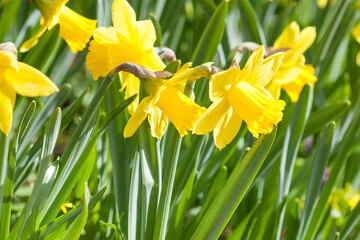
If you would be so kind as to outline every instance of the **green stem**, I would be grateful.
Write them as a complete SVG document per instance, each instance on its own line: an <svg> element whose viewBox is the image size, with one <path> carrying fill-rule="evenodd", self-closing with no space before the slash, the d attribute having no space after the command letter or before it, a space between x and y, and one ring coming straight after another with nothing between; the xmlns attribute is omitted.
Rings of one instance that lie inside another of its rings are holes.
<svg viewBox="0 0 360 240"><path fill-rule="evenodd" d="M11 212L12 201L13 191L14 169L15 165L15 159L13 156L10 158L9 165L7 164L8 156L9 137L0 132L0 162L1 166L0 177L0 199L1 203L0 218L0 239L4 240L8 238L10 228Z"/></svg>

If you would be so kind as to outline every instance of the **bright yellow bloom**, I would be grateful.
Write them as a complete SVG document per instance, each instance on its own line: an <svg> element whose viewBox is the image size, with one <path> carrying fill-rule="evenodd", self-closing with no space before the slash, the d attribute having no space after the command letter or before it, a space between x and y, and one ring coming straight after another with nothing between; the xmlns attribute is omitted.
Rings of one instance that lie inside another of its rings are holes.
<svg viewBox="0 0 360 240"><path fill-rule="evenodd" d="M136 21L136 16L134 11L130 5L126 0L114 0L112 7L112 13L113 27L102 27L95 30L93 35L94 39L90 43L89 52L86 58L86 63L95 80L101 76L105 77L110 70L119 65L126 62L134 63L140 66L143 66L153 71L162 70L165 66L155 51L153 45L156 39L156 35L154 27L150 20ZM131 74L126 72L121 73L122 88L126 88L125 93L126 98L139 93L140 82L138 78ZM129 107L130 114L133 114L138 104L138 98Z"/></svg>
<svg viewBox="0 0 360 240"><path fill-rule="evenodd" d="M354 28L352 31L352 34L358 43L360 43L360 23L358 23ZM356 58L356 62L359 67L360 65L360 51L358 51Z"/></svg>
<svg viewBox="0 0 360 240"><path fill-rule="evenodd" d="M11 128L13 110L17 93L23 96L33 97L40 96L46 96L59 90L54 83L52 83L50 79L38 70L24 63L17 61L15 45L11 43L0 44L0 129L3 133L8 134Z"/></svg>
<svg viewBox="0 0 360 240"><path fill-rule="evenodd" d="M318 0L317 3L319 8L325 8L328 2L328 0Z"/></svg>
<svg viewBox="0 0 360 240"><path fill-rule="evenodd" d="M312 44L316 37L315 27L307 27L300 32L299 26L296 22L292 22L287 26L283 32L275 42L273 47L277 49L282 48L290 48L286 53L281 65L274 78L266 88L273 96L275 99L279 99L281 87L287 92L290 97L292 102L296 102L303 87L308 83L312 85L317 81L317 77L313 75L315 71L311 65L305 65L305 58L303 54Z"/></svg>
<svg viewBox="0 0 360 240"><path fill-rule="evenodd" d="M41 23L40 21L41 26L37 33L31 38L21 45L20 50L21 52L25 52L37 44L39 38L43 35L45 31L52 28L55 24L59 23L60 27L60 36L66 41L69 46L71 51L75 52L83 50L90 39L93 31L96 27L96 20L91 20L80 15L73 11L69 8L64 5L69 1L67 0L35 0L31 1L36 8L40 10L42 16Z"/></svg>
<svg viewBox="0 0 360 240"><path fill-rule="evenodd" d="M61 209L65 215L66 212L67 214L67 208L74 208L74 205L71 203L65 203L61 205Z"/></svg>
<svg viewBox="0 0 360 240"><path fill-rule="evenodd" d="M221 149L231 142L236 135L240 128L243 119L246 123L248 128L254 137L258 137L261 134L267 134L271 132L274 126L282 119L285 102L281 100L274 100L270 93L264 88L273 78L283 59L284 53L277 53L263 60L265 50L264 46L260 46L250 57L242 70L238 68L231 68L223 72L217 73L211 76L209 90L210 100L213 102L203 115L202 114L194 127L193 133L200 135L213 131L214 140L217 147Z"/></svg>
<svg viewBox="0 0 360 240"><path fill-rule="evenodd" d="M151 129L152 137L161 138L165 132L168 123L167 118L171 121L181 136L187 135L187 131L191 131L195 123L199 117L205 110L205 108L199 106L183 94L184 89L188 79L193 70L188 68L192 65L191 64L187 63L177 71L173 77L169 80L157 79L143 79L144 86L150 96L144 98L140 103L138 107L127 123L123 133L125 138L132 136L140 125L145 119L147 116Z"/></svg>

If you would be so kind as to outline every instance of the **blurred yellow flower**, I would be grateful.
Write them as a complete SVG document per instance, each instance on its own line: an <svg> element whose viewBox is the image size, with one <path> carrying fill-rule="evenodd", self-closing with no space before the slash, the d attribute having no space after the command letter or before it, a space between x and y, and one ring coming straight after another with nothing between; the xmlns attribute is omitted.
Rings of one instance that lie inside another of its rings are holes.
<svg viewBox="0 0 360 240"><path fill-rule="evenodd" d="M285 102L281 100L274 100L270 93L264 87L272 80L282 61L285 53L277 53L263 60L265 50L264 46L260 46L250 57L242 70L235 67L211 76L209 90L210 100L213 102L203 115L202 114L194 127L193 133L200 135L213 131L214 140L217 147L221 149L231 142L236 135L240 128L243 119L246 123L248 128L254 137L258 137L261 134L268 134L273 130L273 126L277 124L282 119Z"/></svg>
<svg viewBox="0 0 360 240"><path fill-rule="evenodd" d="M292 102L296 102L303 87L308 83L312 85L317 81L317 77L314 75L315 69L310 65L305 65L305 58L303 54L312 44L316 37L315 27L307 27L300 32L299 26L296 22L292 22L287 26L283 32L275 42L273 47L277 49L284 48L290 48L286 53L281 65L274 78L265 88L272 94L275 99L279 99L281 87L285 90L290 97Z"/></svg>
<svg viewBox="0 0 360 240"><path fill-rule="evenodd" d="M189 69L192 63L186 63L169 80L157 79L143 79L142 82L145 88L150 95L142 100L134 113L129 120L123 132L125 138L132 136L140 125L145 119L147 116L151 129L152 137L161 138L165 132L168 123L167 118L171 121L182 137L192 130L195 123L199 117L205 110L205 108L199 106L182 93L193 69Z"/></svg>
<svg viewBox="0 0 360 240"><path fill-rule="evenodd" d="M14 43L4 43L0 45L0 129L3 133L8 134L11 128L13 111L16 97L16 93L25 96L31 97L42 96L46 96L59 90L54 83L46 76L38 70L24 63L17 61L17 52Z"/></svg>
<svg viewBox="0 0 360 240"><path fill-rule="evenodd" d="M66 212L67 214L67 208L74 208L74 205L71 203L65 203L61 205L61 209L65 215Z"/></svg>
<svg viewBox="0 0 360 240"><path fill-rule="evenodd" d="M64 5L69 1L67 0L35 0L31 1L36 8L40 10L42 16L41 23L40 21L41 26L37 33L31 38L21 45L20 50L22 53L27 51L37 44L38 40L44 33L47 29L51 29L55 24L59 23L60 27L60 36L66 41L69 46L71 51L75 52L83 50L90 39L93 31L96 27L97 20L91 20L80 15L75 12L69 8Z"/></svg>
<svg viewBox="0 0 360 240"><path fill-rule="evenodd" d="M358 43L360 43L360 23L358 23L354 28L352 31L352 34ZM360 65L360 51L358 51L356 58L356 62L359 67Z"/></svg>
<svg viewBox="0 0 360 240"><path fill-rule="evenodd" d="M360 200L360 192L358 191L354 191L350 183L346 183L344 188L339 189L335 191L330 199L331 200L332 208L337 210L340 212L348 212L352 210L357 205Z"/></svg>
<svg viewBox="0 0 360 240"><path fill-rule="evenodd" d="M159 57L153 46L156 39L156 35L154 27L150 20L136 21L136 16L134 11L130 5L126 0L114 0L112 7L112 18L114 27L105 27L97 28L93 34L94 39L90 43L89 52L86 58L86 63L95 80L101 76L105 77L110 70L119 65L126 62L130 62L147 68L153 71L162 69L166 66ZM138 78L131 74L126 72L121 72L122 89L126 87L125 94L126 98L139 93L140 82ZM130 114L133 114L138 104L138 97L129 107Z"/></svg>

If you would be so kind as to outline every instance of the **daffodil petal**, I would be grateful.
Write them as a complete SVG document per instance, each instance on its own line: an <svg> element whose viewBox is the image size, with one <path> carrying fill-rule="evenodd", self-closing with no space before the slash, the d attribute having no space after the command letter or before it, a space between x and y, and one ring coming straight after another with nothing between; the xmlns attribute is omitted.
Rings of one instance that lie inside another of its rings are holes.
<svg viewBox="0 0 360 240"><path fill-rule="evenodd" d="M66 41L70 48L71 52L77 52L83 50L86 46L92 36L92 32L96 29L96 25L97 21L88 19L89 18L84 17L65 6L64 5L61 9L59 17L60 31L60 36Z"/></svg>
<svg viewBox="0 0 360 240"><path fill-rule="evenodd" d="M123 136L124 134L124 138L131 137L136 131L141 124L146 118L148 114L143 110L143 106L145 103L151 99L148 97L146 98L145 98L140 102L139 106L136 110L132 115L128 121L124 129Z"/></svg>
<svg viewBox="0 0 360 240"><path fill-rule="evenodd" d="M195 124L194 126L193 133L197 134L198 135L202 135L210 132L213 131L223 115L227 112L230 107L231 106L227 103L226 98L221 98L216 101L216 102L212 103L208 109L200 116L198 120Z"/></svg>
<svg viewBox="0 0 360 240"><path fill-rule="evenodd" d="M12 119L14 104L15 104L16 94L14 89L11 84L7 81L5 80L0 83L0 129L3 133L8 134L10 131L12 123Z"/></svg>
<svg viewBox="0 0 360 240"><path fill-rule="evenodd" d="M266 90L271 94L274 99L278 99L280 98L281 88L281 84L280 84L277 82L273 80L266 86Z"/></svg>
<svg viewBox="0 0 360 240"><path fill-rule="evenodd" d="M18 70L18 64L17 59L15 55L7 51L1 50L0 51L0 69L1 69L5 70L6 68L10 68L14 70ZM3 70L0 70L1 71Z"/></svg>
<svg viewBox="0 0 360 240"><path fill-rule="evenodd" d="M271 56L264 60L260 66L252 73L249 76L246 81L251 84L253 85L257 85L263 87L265 87L274 77L282 62L283 56L284 58L284 53L278 53Z"/></svg>
<svg viewBox="0 0 360 240"><path fill-rule="evenodd" d="M136 15L134 10L129 3L125 0L114 0L112 7L112 16L113 24L116 30L124 36L130 40L132 38L138 38L138 35L136 31Z"/></svg>
<svg viewBox="0 0 360 240"><path fill-rule="evenodd" d="M144 50L152 49L153 47L153 45L156 39L156 34L154 26L150 20L145 20L141 21L137 21L136 23L136 26L138 30L139 34L139 39L142 46Z"/></svg>
<svg viewBox="0 0 360 240"><path fill-rule="evenodd" d="M153 71L158 71L163 70L166 66L160 58L158 54L157 54L155 50L152 50L152 51L145 54L144 55L142 59L142 63L141 64L145 67Z"/></svg>
<svg viewBox="0 0 360 240"><path fill-rule="evenodd" d="M226 113L222 116L220 120L216 126L213 133L215 144L220 150L222 149L228 144L232 141L237 134L241 126L242 120L238 114L234 112L233 108L229 108Z"/></svg>
<svg viewBox="0 0 360 240"><path fill-rule="evenodd" d="M352 31L352 34L356 40L356 41L360 43L360 23L358 23L354 28Z"/></svg>
<svg viewBox="0 0 360 240"><path fill-rule="evenodd" d="M295 50L300 53L304 53L313 43L315 41L316 35L316 28L314 27L306 27L301 31L299 35L295 46L294 47Z"/></svg>
<svg viewBox="0 0 360 240"><path fill-rule="evenodd" d="M127 79L123 81L126 81L125 98L128 98L136 94L139 94L140 84L140 80L132 74L129 73L125 75L122 75L123 77L125 76ZM138 106L138 103L139 99L137 96L136 99L128 106L128 110L131 115L133 114Z"/></svg>
<svg viewBox="0 0 360 240"><path fill-rule="evenodd" d="M21 95L31 97L42 96L46 96L58 91L57 87L48 77L38 70L22 62L18 62L19 71L9 70L5 72L5 79L11 83L17 93Z"/></svg>
<svg viewBox="0 0 360 240"><path fill-rule="evenodd" d="M106 44L104 43L113 44L119 43L115 28L111 27L98 27L100 28L96 28L93 32L93 36L94 40L101 44Z"/></svg>
<svg viewBox="0 0 360 240"><path fill-rule="evenodd" d="M298 24L294 21L288 25L282 33L277 39L274 44L274 47L277 48L293 48L295 45L297 40L300 33L300 29Z"/></svg>
<svg viewBox="0 0 360 240"><path fill-rule="evenodd" d="M227 90L231 87L231 85L236 78L239 74L241 70L238 68L230 68L228 70L214 74L210 77L209 86L209 97L212 102L214 102L223 96Z"/></svg>
<svg viewBox="0 0 360 240"><path fill-rule="evenodd" d="M265 52L265 47L262 45L259 47L252 53L247 61L246 65L251 65L251 69L254 70L259 67L263 60L263 59Z"/></svg>
<svg viewBox="0 0 360 240"><path fill-rule="evenodd" d="M160 138L163 136L166 130L168 123L168 121L166 115L162 113L162 111L156 106L155 106L150 114L149 113L148 120L151 127L151 133L153 137Z"/></svg>
<svg viewBox="0 0 360 240"><path fill-rule="evenodd" d="M274 81L278 82L279 84L283 84L288 83L296 79L303 70L304 69L300 66L292 66L294 67L286 68L280 68L277 72L274 77Z"/></svg>

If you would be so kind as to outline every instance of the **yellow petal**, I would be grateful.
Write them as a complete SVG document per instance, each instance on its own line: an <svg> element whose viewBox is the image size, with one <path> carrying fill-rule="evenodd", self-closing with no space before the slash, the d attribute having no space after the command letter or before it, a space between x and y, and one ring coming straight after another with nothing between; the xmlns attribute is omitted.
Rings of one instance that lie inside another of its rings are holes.
<svg viewBox="0 0 360 240"><path fill-rule="evenodd" d="M58 89L56 86L48 77L38 70L22 62L18 62L19 70L18 72L13 70L9 70L5 72L5 77L8 82L12 85L17 93L21 95L31 97L42 96L46 96L58 91Z"/></svg>
<svg viewBox="0 0 360 240"><path fill-rule="evenodd" d="M229 108L227 112L223 115L218 123L215 128L213 133L215 144L220 150L223 148L232 141L237 134L241 126L242 120L238 114L233 111L233 108Z"/></svg>
<svg viewBox="0 0 360 240"><path fill-rule="evenodd" d="M281 120L283 115L282 111L285 105L285 102L281 100L275 100L271 98L266 94L254 87L243 81L238 84L234 86L226 93L225 97L228 102L235 111L246 123L249 130L255 138L262 134L267 134L271 132L276 124Z"/></svg>
<svg viewBox="0 0 360 240"><path fill-rule="evenodd" d="M197 134L198 135L202 135L211 132L216 126L220 120L223 115L227 112L230 107L225 98L219 98L216 102L212 103L208 109L200 116L198 120L194 126L193 133Z"/></svg>
<svg viewBox="0 0 360 240"><path fill-rule="evenodd" d="M1 50L0 51L0 69L6 70L4 69L10 68L14 70L18 70L18 64L17 59L15 55L7 51Z"/></svg>
<svg viewBox="0 0 360 240"><path fill-rule="evenodd" d="M286 68L280 67L280 68L277 72L274 78L274 81L278 82L280 84L285 84L292 81L298 77L299 75L303 70L304 69L300 66L292 66L294 67Z"/></svg>
<svg viewBox="0 0 360 240"><path fill-rule="evenodd" d="M88 68L96 81L100 76L105 77L111 69L119 65L126 62L131 62L140 65L142 65L143 54L138 47L137 43L112 43L100 42L95 39L90 41L89 52L86 57L86 64Z"/></svg>
<svg viewBox="0 0 360 240"><path fill-rule="evenodd" d="M112 14L113 24L116 30L125 37L133 42L133 39L138 39L138 35L136 29L136 16L135 12L129 3L125 0L114 0L112 7Z"/></svg>
<svg viewBox="0 0 360 240"><path fill-rule="evenodd" d="M84 17L65 6L61 9L59 17L60 31L60 36L66 41L69 46L71 51L74 52L80 51L84 49L92 36L92 32L96 29L96 25L97 21L88 19L89 18Z"/></svg>
<svg viewBox="0 0 360 240"><path fill-rule="evenodd" d="M305 84L310 83L308 84L312 85L317 81L317 77L315 75L314 77L315 70L311 65L307 65L302 68L302 72L299 74L297 78L290 82L282 85L282 87L290 97L292 102L297 102L297 101L302 90L305 85Z"/></svg>
<svg viewBox="0 0 360 240"><path fill-rule="evenodd" d="M260 66L261 62L262 63L265 52L265 47L262 45L259 47L252 53L247 61L246 65L251 65L251 69L253 70Z"/></svg>
<svg viewBox="0 0 360 240"><path fill-rule="evenodd" d="M134 94L138 94L139 95L140 84L140 80L132 74L130 73L126 73L121 75L123 79L121 81L126 83L125 93L125 97L126 99L134 95ZM128 106L128 110L131 115L134 113L138 105L139 98L137 96L136 99Z"/></svg>
<svg viewBox="0 0 360 240"><path fill-rule="evenodd" d="M280 98L281 88L281 84L274 80L273 80L266 86L266 90L271 94L273 98L277 100L278 99Z"/></svg>
<svg viewBox="0 0 360 240"><path fill-rule="evenodd" d="M181 136L187 135L187 131L191 131L194 125L198 119L201 114L205 111L205 108L199 106L188 98L181 92L173 86L169 85L161 92L158 100L156 105L169 119L173 124L178 131Z"/></svg>
<svg viewBox="0 0 360 240"><path fill-rule="evenodd" d="M360 52L359 50L356 56L356 62L357 66L360 66Z"/></svg>
<svg viewBox="0 0 360 240"><path fill-rule="evenodd" d="M139 39L142 46L144 50L152 49L153 47L153 45L156 39L156 34L155 29L151 21L149 20L142 20L144 21L140 21L136 22L136 26L138 30L139 34Z"/></svg>
<svg viewBox="0 0 360 240"><path fill-rule="evenodd" d="M141 65L153 71L158 71L163 70L166 66L160 58L158 54L157 54L155 50L150 51L152 52L146 52L143 57L142 60Z"/></svg>
<svg viewBox="0 0 360 240"><path fill-rule="evenodd" d="M151 100L151 97L146 97L140 102L139 106L130 118L127 123L124 129L123 136L124 134L124 138L131 137L136 131L141 124L146 118L148 114L143 110L143 105L146 104L147 101Z"/></svg>
<svg viewBox="0 0 360 240"><path fill-rule="evenodd" d="M151 127L151 133L153 137L160 138L163 136L166 130L168 123L167 117L162 112L156 105L153 109L153 111L149 114L148 119L149 123Z"/></svg>
<svg viewBox="0 0 360 240"><path fill-rule="evenodd" d="M8 134L10 131L12 123L12 118L16 95L15 91L8 81L5 80L0 83L0 129L4 134Z"/></svg>
<svg viewBox="0 0 360 240"><path fill-rule="evenodd" d="M352 31L352 34L356 40L356 41L360 43L360 23L358 23L354 28Z"/></svg>
<svg viewBox="0 0 360 240"><path fill-rule="evenodd" d="M214 102L223 96L227 90L231 87L231 85L237 77L239 74L241 70L238 68L230 68L228 70L214 74L210 77L209 86L209 97L212 102Z"/></svg>
<svg viewBox="0 0 360 240"><path fill-rule="evenodd" d="M282 33L277 39L274 44L274 47L277 48L293 48L295 45L297 40L300 33L299 25L294 21L288 25Z"/></svg>
<svg viewBox="0 0 360 240"><path fill-rule="evenodd" d="M119 43L119 40L117 36L115 28L111 27L98 27L100 28L96 28L93 32L93 37L98 43L102 44L106 43L110 44L114 44Z"/></svg>
<svg viewBox="0 0 360 240"><path fill-rule="evenodd" d="M294 50L295 50L300 53L304 53L313 43L315 41L316 35L316 28L314 27L307 27L303 29L299 35L295 46L294 45Z"/></svg>
<svg viewBox="0 0 360 240"><path fill-rule="evenodd" d="M263 87L265 87L274 77L282 62L283 56L284 58L284 53L277 53L265 59L262 63L254 72L250 74L246 80L246 82L250 83L252 85L257 85Z"/></svg>

